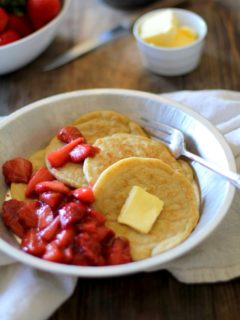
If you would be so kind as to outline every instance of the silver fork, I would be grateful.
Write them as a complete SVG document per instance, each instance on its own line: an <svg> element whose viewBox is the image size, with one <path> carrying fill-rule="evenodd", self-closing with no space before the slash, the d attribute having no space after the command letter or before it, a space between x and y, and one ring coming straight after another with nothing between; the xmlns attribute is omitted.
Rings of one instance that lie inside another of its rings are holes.
<svg viewBox="0 0 240 320"><path fill-rule="evenodd" d="M188 151L185 146L185 142L183 133L177 129L153 120L150 120L145 118L141 118L140 122L141 122L148 133L153 137L160 140L169 147L175 157L178 158L181 156L184 156L199 163L205 167L224 177L232 184L240 190L240 175L224 168L220 168L216 165Z"/></svg>

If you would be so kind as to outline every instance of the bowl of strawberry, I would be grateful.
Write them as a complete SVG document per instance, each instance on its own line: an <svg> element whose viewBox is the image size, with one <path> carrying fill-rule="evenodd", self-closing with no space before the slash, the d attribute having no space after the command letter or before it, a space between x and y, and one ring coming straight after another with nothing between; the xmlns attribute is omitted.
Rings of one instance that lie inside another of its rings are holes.
<svg viewBox="0 0 240 320"><path fill-rule="evenodd" d="M56 35L58 27L67 11L70 4L70 0L0 0L0 75L2 75L19 69L33 60L44 51Z"/></svg>

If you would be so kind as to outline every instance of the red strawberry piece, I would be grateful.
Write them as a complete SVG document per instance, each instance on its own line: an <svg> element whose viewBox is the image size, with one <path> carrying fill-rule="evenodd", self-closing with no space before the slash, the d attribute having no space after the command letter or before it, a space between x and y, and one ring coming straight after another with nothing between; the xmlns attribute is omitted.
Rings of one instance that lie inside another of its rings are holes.
<svg viewBox="0 0 240 320"><path fill-rule="evenodd" d="M71 191L71 189L69 188L63 183L57 180L52 180L54 181L44 181L39 183L35 186L35 190L37 193L41 193L51 191L60 193L68 195L70 195Z"/></svg>
<svg viewBox="0 0 240 320"><path fill-rule="evenodd" d="M45 25L55 17L57 16L61 9L61 1L59 0L28 0L27 3L27 11L31 19L33 25L35 29L37 29L41 28Z"/></svg>
<svg viewBox="0 0 240 320"><path fill-rule="evenodd" d="M9 15L8 28L15 31L22 37L24 37L32 33L33 31L29 21L28 22L28 18L25 16L19 16L12 14Z"/></svg>
<svg viewBox="0 0 240 320"><path fill-rule="evenodd" d="M36 229L29 229L24 235L23 240L22 238L21 246L22 250L26 252L35 256L40 256L45 253L46 244L41 238L37 232Z"/></svg>
<svg viewBox="0 0 240 320"><path fill-rule="evenodd" d="M40 232L40 235L42 239L48 242L54 239L58 232L59 232L60 228L60 218L58 215L49 225Z"/></svg>
<svg viewBox="0 0 240 320"><path fill-rule="evenodd" d="M20 39L20 38L19 34L15 31L10 29L5 31L0 34L0 46L6 45L16 41Z"/></svg>
<svg viewBox="0 0 240 320"><path fill-rule="evenodd" d="M66 204L59 210L59 214L62 228L65 229L73 226L75 223L80 221L86 214L86 207L80 203L70 202Z"/></svg>
<svg viewBox="0 0 240 320"><path fill-rule="evenodd" d="M23 237L25 231L23 226L19 218L18 211L24 206L24 202L13 199L6 201L3 203L2 210L3 211L2 215L4 223L18 236L21 238Z"/></svg>
<svg viewBox="0 0 240 320"><path fill-rule="evenodd" d="M94 238L98 241L105 244L106 243L107 243L112 239L114 238L115 234L112 230L104 226L98 226L94 235Z"/></svg>
<svg viewBox="0 0 240 320"><path fill-rule="evenodd" d="M92 203L94 200L95 199L94 194L91 188L89 187L80 187L82 188L75 189L72 193L75 198L81 201L88 203Z"/></svg>
<svg viewBox="0 0 240 320"><path fill-rule="evenodd" d="M112 241L111 245L106 248L107 264L110 265L114 265L128 263L132 261L129 242L127 239L121 238L116 238Z"/></svg>
<svg viewBox="0 0 240 320"><path fill-rule="evenodd" d="M55 241L57 245L61 248L65 248L72 244L75 234L75 232L73 228L68 228L70 229L63 230L59 233L57 235Z"/></svg>
<svg viewBox="0 0 240 320"><path fill-rule="evenodd" d="M106 217L101 213L91 208L90 207L89 212L90 216L97 220L98 224L104 224L106 220Z"/></svg>
<svg viewBox="0 0 240 320"><path fill-rule="evenodd" d="M17 158L9 160L4 163L2 167L2 170L6 183L9 184L12 182L21 183L28 183L29 179L31 178L32 172L32 164L29 160L19 157L17 157Z"/></svg>
<svg viewBox="0 0 240 320"><path fill-rule="evenodd" d="M83 161L88 157L94 157L96 153L97 153L101 150L99 148L89 144L79 144L69 153L71 161L75 163L79 163Z"/></svg>
<svg viewBox="0 0 240 320"><path fill-rule="evenodd" d="M97 222L94 220L90 219L86 219L86 220L82 222L77 225L77 230L81 232L85 232L90 234L94 234L96 232L97 226Z"/></svg>
<svg viewBox="0 0 240 320"><path fill-rule="evenodd" d="M39 200L47 204L52 208L56 208L61 202L63 198L63 194L58 192L51 191L47 191L42 193L39 195Z"/></svg>
<svg viewBox="0 0 240 320"><path fill-rule="evenodd" d="M73 260L74 254L74 249L69 247L69 248L64 249L63 254L64 252L64 257L65 263L71 264Z"/></svg>
<svg viewBox="0 0 240 320"><path fill-rule="evenodd" d="M59 140L65 143L68 143L76 139L81 137L82 139L82 143L86 142L80 131L77 127L69 126L67 126L63 128L58 132L57 137Z"/></svg>
<svg viewBox="0 0 240 320"><path fill-rule="evenodd" d="M7 12L2 8L0 8L0 32L4 31L4 30L6 27L8 23L8 19L9 19Z"/></svg>
<svg viewBox="0 0 240 320"><path fill-rule="evenodd" d="M54 219L53 211L52 210L49 205L45 204L42 204L38 209L37 214L38 212L38 226L39 230L41 230L47 227Z"/></svg>
<svg viewBox="0 0 240 320"><path fill-rule="evenodd" d="M46 167L41 167L32 177L27 186L26 192L25 193L26 197L30 197L34 195L35 191L35 187L39 182L46 181L50 181L55 179L51 174Z"/></svg>
<svg viewBox="0 0 240 320"><path fill-rule="evenodd" d="M42 257L43 259L54 262L64 263L65 261L65 256L63 252L64 251L60 249L54 241L50 243L46 246L46 251Z"/></svg>
<svg viewBox="0 0 240 320"><path fill-rule="evenodd" d="M52 167L61 167L68 162L70 158L69 153L70 153L72 149L74 149L77 145L82 143L82 138L80 137L70 142L59 149L48 154L47 157L48 160Z"/></svg>
<svg viewBox="0 0 240 320"><path fill-rule="evenodd" d="M100 243L95 239L87 233L81 233L75 237L75 242L79 247L80 251L82 251L84 255L91 264L91 265L102 266L106 263L102 255L102 247Z"/></svg>
<svg viewBox="0 0 240 320"><path fill-rule="evenodd" d="M39 203L36 201L32 202L27 202L20 208L19 213L19 217L26 227L35 228L38 226L38 213Z"/></svg>
<svg viewBox="0 0 240 320"><path fill-rule="evenodd" d="M73 256L71 262L71 264L75 265L84 266L89 266L90 264L88 260L87 259L87 258L81 250L74 249L73 252Z"/></svg>

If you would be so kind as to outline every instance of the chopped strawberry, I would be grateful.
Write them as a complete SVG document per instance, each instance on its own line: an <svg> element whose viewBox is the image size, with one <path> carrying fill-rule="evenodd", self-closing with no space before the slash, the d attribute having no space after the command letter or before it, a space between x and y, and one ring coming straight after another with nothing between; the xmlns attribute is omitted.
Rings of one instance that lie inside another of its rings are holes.
<svg viewBox="0 0 240 320"><path fill-rule="evenodd" d="M71 264L75 265L84 266L88 266L90 265L89 261L88 261L86 256L84 254L81 249L76 249L76 247L73 251L73 255L72 259Z"/></svg>
<svg viewBox="0 0 240 320"><path fill-rule="evenodd" d="M30 197L34 195L35 191L35 187L39 182L46 181L50 181L55 179L52 175L48 170L46 167L41 167L33 176L29 182L27 186L26 192L25 193L26 197Z"/></svg>
<svg viewBox="0 0 240 320"><path fill-rule="evenodd" d="M2 8L0 8L0 34L3 30L4 32L5 27L7 26L9 17L8 16L7 12Z"/></svg>
<svg viewBox="0 0 240 320"><path fill-rule="evenodd" d="M38 209L37 214L38 212L38 226L39 230L41 230L47 227L54 219L53 211L52 210L49 205L45 204L41 204L41 205Z"/></svg>
<svg viewBox="0 0 240 320"><path fill-rule="evenodd" d="M71 264L73 260L74 254L74 249L70 247L67 248L63 250L65 251L63 251L65 263Z"/></svg>
<svg viewBox="0 0 240 320"><path fill-rule="evenodd" d="M123 238L115 238L112 242L110 246L108 246L106 250L107 264L110 265L114 265L128 263L132 261L131 256L129 242L127 239Z"/></svg>
<svg viewBox="0 0 240 320"><path fill-rule="evenodd" d="M114 238L115 234L113 231L105 226L101 225L103 226L98 226L94 235L94 238L101 243L103 243L103 244L107 243L112 239Z"/></svg>
<svg viewBox="0 0 240 320"><path fill-rule="evenodd" d="M94 200L95 199L94 194L91 188L89 187L80 187L82 188L75 189L72 193L75 198L81 201L88 203L92 203Z"/></svg>
<svg viewBox="0 0 240 320"><path fill-rule="evenodd" d="M20 39L20 37L18 33L16 31L8 29L8 30L5 31L0 34L0 46L6 45L16 41Z"/></svg>
<svg viewBox="0 0 240 320"><path fill-rule="evenodd" d="M46 246L46 242L44 242L38 234L36 230L37 229L29 229L24 235L23 240L22 238L21 246L22 250L26 252L35 256L40 256L43 254L44 254Z"/></svg>
<svg viewBox="0 0 240 320"><path fill-rule="evenodd" d="M35 228L38 226L38 213L39 203L36 201L32 202L27 202L20 208L19 213L19 217L26 227Z"/></svg>
<svg viewBox="0 0 240 320"><path fill-rule="evenodd" d="M57 245L61 248L65 248L70 245L73 241L75 234L75 232L73 228L68 228L70 229L63 230L59 233L57 235L55 241Z"/></svg>
<svg viewBox="0 0 240 320"><path fill-rule="evenodd" d="M75 148L77 145L82 143L82 138L80 137L70 142L59 149L48 154L47 158L52 167L62 167L70 159L69 154L73 148Z"/></svg>
<svg viewBox="0 0 240 320"><path fill-rule="evenodd" d="M4 223L18 236L21 238L23 237L24 233L24 227L21 222L18 213L20 209L24 206L24 202L13 199L10 199L12 200L5 201L2 208L3 212L2 215Z"/></svg>
<svg viewBox="0 0 240 320"><path fill-rule="evenodd" d="M102 248L101 244L87 233L81 233L75 237L75 242L79 247L80 251L82 251L84 256L86 257L89 262L90 260L91 265L99 266L103 266L105 263L105 261L102 255Z"/></svg>
<svg viewBox="0 0 240 320"><path fill-rule="evenodd" d="M75 163L79 163L83 161L88 157L94 157L100 150L99 148L89 144L79 144L70 151L70 153L69 153L71 161Z"/></svg>
<svg viewBox="0 0 240 320"><path fill-rule="evenodd" d="M90 217L91 216L98 221L99 224L104 224L106 220L106 217L101 213L91 208L89 210Z"/></svg>
<svg viewBox="0 0 240 320"><path fill-rule="evenodd" d="M63 194L58 192L51 191L47 191L42 193L39 195L39 200L47 204L52 208L56 208L61 202L63 198Z"/></svg>
<svg viewBox="0 0 240 320"><path fill-rule="evenodd" d="M40 232L40 235L42 239L48 242L54 239L55 235L56 236L60 229L60 218L58 215L49 225Z"/></svg>
<svg viewBox="0 0 240 320"><path fill-rule="evenodd" d="M32 173L32 164L29 160L19 157L18 157L11 160L6 161L3 165L2 168L3 173L6 183L9 184L13 182L20 183L28 183L31 177Z"/></svg>
<svg viewBox="0 0 240 320"><path fill-rule="evenodd" d="M65 229L71 227L76 222L80 221L86 214L86 207L80 203L70 202L66 204L59 210L60 219L62 228Z"/></svg>
<svg viewBox="0 0 240 320"><path fill-rule="evenodd" d="M9 15L8 28L15 31L22 37L24 37L32 33L33 31L30 23L28 20L27 16L21 15L23 16L19 16L14 14L11 14Z"/></svg>
<svg viewBox="0 0 240 320"><path fill-rule="evenodd" d="M59 140L65 143L68 143L76 139L81 137L82 139L82 143L86 142L85 141L85 140L79 129L76 127L71 126L67 126L63 128L58 132L57 137Z"/></svg>
<svg viewBox="0 0 240 320"><path fill-rule="evenodd" d="M66 186L65 185L65 184L57 180L52 180L54 181L45 181L38 183L35 187L36 194L37 193L41 193L51 191L60 193L68 195L70 195L71 191L71 189Z"/></svg>
<svg viewBox="0 0 240 320"><path fill-rule="evenodd" d="M43 259L54 262L64 263L66 258L63 252L57 245L54 241L50 243L46 246L46 251L42 257Z"/></svg>

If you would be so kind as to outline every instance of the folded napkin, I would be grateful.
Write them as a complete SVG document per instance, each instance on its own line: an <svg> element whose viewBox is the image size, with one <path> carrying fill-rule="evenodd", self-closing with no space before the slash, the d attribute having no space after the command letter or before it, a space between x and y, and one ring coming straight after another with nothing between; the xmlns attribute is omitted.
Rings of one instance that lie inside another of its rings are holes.
<svg viewBox="0 0 240 320"><path fill-rule="evenodd" d="M72 293L78 279L71 277L51 274L36 270L16 262L0 253L0 320L40 320L47 319ZM215 233L194 250L182 257L168 264L165 268L179 280L186 283L194 283L224 281L234 278L240 275L240 235L240 193L238 190L229 213ZM195 110L210 120L224 134L232 149L236 158L238 170L240 169L240 93L237 92L218 90L204 91L183 91L164 95L170 98L180 102Z"/></svg>

